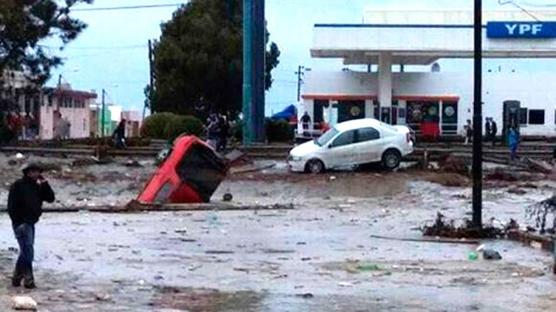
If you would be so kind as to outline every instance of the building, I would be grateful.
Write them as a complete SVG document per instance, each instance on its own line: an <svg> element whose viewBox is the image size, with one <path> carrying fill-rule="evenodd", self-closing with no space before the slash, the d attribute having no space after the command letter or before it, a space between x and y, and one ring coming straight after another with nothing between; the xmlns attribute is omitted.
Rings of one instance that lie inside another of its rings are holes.
<svg viewBox="0 0 556 312"><path fill-rule="evenodd" d="M126 136L131 137L139 137L140 135L140 131L142 123L142 113L138 111L134 111L128 110L130 111L123 111L122 114L122 118L126 120L126 131L125 129Z"/></svg>
<svg viewBox="0 0 556 312"><path fill-rule="evenodd" d="M3 83L1 99L9 104L5 109L22 120L23 128L19 137L26 139L30 138L53 139L57 134L69 138L84 138L90 136L90 121L89 106L98 96L93 92L73 90L69 84L61 84L56 88L42 88L35 85L27 79L23 73L19 72L8 71L3 74ZM25 129L27 124L32 124L33 134L26 133Z"/></svg>
<svg viewBox="0 0 556 312"><path fill-rule="evenodd" d="M90 137L91 133L90 120L90 105L94 102L97 97L96 93L92 92L73 90L70 85L66 83L56 88L47 88L43 90L44 94L39 113L40 119L40 139L54 139L59 133L64 131L60 129L60 123L65 123L69 125L69 131L65 137L70 138L85 138Z"/></svg>
<svg viewBox="0 0 556 312"><path fill-rule="evenodd" d="M468 11L381 11L369 9L365 13L364 24L318 24L314 26L314 35L311 54L314 58L341 58L345 65L361 65L367 70L355 71L322 72L310 71L306 72L300 112L307 111L311 117L317 131L322 121L331 124L357 118L373 117L391 124L408 125L419 133L423 131L425 126L433 124L443 136L461 134L468 119L472 120L473 78L469 73L443 72L436 62L441 59L473 58L473 13ZM490 72L485 71L483 77L483 117L493 117L501 129L513 122L519 125L523 135L556 136L556 91L550 83L538 83L544 81L552 81L556 76L552 73L525 74L512 71ZM485 58L527 58L534 62L543 62L542 58L556 58L556 22L537 22L522 11L494 11L484 13L483 44ZM556 21L556 11L533 12L542 20Z"/></svg>

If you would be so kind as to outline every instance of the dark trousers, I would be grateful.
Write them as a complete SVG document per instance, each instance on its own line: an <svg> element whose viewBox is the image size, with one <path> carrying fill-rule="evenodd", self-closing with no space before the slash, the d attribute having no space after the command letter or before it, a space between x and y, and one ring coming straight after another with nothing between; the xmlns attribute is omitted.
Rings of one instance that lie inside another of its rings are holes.
<svg viewBox="0 0 556 312"><path fill-rule="evenodd" d="M518 146L517 144L515 145L510 145L510 158L511 160L515 160L517 157L517 152Z"/></svg>
<svg viewBox="0 0 556 312"><path fill-rule="evenodd" d="M34 225L26 224L25 223L20 225L13 227L14 233L19 245L19 256L17 260L15 269L13 277L15 280L19 280L24 279L26 284L27 283L33 282L34 278L33 273L33 268L32 264L34 259L34 249L35 229Z"/></svg>

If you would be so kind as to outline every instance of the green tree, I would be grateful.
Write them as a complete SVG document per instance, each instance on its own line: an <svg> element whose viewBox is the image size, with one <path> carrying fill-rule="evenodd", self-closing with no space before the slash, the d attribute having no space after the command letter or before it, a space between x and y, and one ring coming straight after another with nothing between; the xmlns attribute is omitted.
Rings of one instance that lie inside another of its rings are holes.
<svg viewBox="0 0 556 312"><path fill-rule="evenodd" d="M236 114L241 112L243 71L242 65L243 31L242 0L192 0L174 13L172 20L162 25L162 36L155 46L155 64L156 84L153 92L146 93L151 95L148 102L156 112L166 111L203 117L209 109ZM272 71L279 63L280 52L276 43L269 43L267 31L267 46L265 80L267 90L272 86Z"/></svg>
<svg viewBox="0 0 556 312"><path fill-rule="evenodd" d="M80 32L86 28L86 24L77 19L70 17L70 11L73 6L79 3L92 3L94 0L66 0L62 1L52 0L2 0L0 4L0 83L4 76L5 70L23 71L30 79L38 84L42 84L49 78L50 70L62 63L61 58L52 54L51 49L40 44L41 40L57 38L63 46L76 38Z"/></svg>

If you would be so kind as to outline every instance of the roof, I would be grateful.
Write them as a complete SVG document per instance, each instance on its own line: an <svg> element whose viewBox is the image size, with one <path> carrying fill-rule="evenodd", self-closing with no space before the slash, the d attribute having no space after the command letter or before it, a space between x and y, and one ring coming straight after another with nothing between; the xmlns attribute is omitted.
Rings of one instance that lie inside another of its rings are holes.
<svg viewBox="0 0 556 312"><path fill-rule="evenodd" d="M315 24L311 56L317 58L342 58L345 65L358 64L378 64L379 55L391 52L393 64L428 65L442 58L473 58L473 16L471 11L375 11L368 12L363 24ZM485 27L483 31L484 58L556 58L556 38L535 39L497 38L489 38ZM485 24L496 21L538 23L530 16L520 11L486 11L483 20ZM532 13L547 22L556 21L556 11L546 10Z"/></svg>
<svg viewBox="0 0 556 312"><path fill-rule="evenodd" d="M99 96L96 93L84 91L74 90L70 89L50 88L46 88L47 91L51 92L52 95L57 96L66 96L74 98L87 99L95 99Z"/></svg>

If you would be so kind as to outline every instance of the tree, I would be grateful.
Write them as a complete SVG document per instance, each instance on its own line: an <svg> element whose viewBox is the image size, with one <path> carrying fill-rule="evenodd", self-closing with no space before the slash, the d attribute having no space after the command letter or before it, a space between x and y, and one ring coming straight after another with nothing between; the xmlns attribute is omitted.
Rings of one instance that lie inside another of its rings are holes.
<svg viewBox="0 0 556 312"><path fill-rule="evenodd" d="M52 54L50 48L40 44L43 39L59 39L61 46L60 50L68 43L73 40L86 28L86 24L77 19L70 17L70 11L73 6L79 3L92 3L94 0L2 0L0 6L0 105L8 105L10 100L1 96L7 87L6 82L10 77L10 72L16 71L24 73L25 78L37 86L41 86L49 78L51 69L61 64L63 59Z"/></svg>
<svg viewBox="0 0 556 312"><path fill-rule="evenodd" d="M243 29L242 0L193 0L178 9L169 22L162 24L162 34L154 49L156 82L155 87L151 89L149 102L156 113L166 111L203 117L211 110L230 113L235 116L241 111L242 96L243 62L242 54L243 44ZM276 43L269 43L267 31L267 44L265 80L267 90L272 86L272 71L279 63L280 52Z"/></svg>

